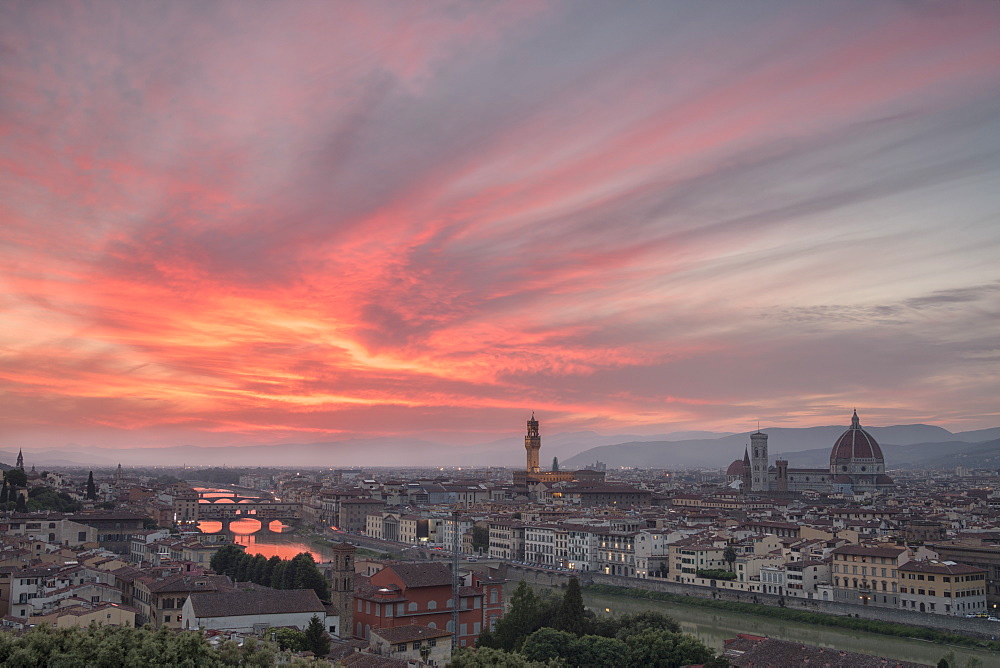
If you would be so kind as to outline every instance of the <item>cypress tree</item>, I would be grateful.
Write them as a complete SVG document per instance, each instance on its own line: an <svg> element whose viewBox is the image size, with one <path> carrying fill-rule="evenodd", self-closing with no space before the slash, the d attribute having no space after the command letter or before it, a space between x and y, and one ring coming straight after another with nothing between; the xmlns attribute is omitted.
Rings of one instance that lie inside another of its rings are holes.
<svg viewBox="0 0 1000 668"><path fill-rule="evenodd" d="M96 500L97 496L95 483L94 482L93 473L91 470L89 473L86 490L86 499L91 500Z"/></svg>
<svg viewBox="0 0 1000 668"><path fill-rule="evenodd" d="M4 503L8 502L9 493L6 479L4 479L2 485L0 488L0 503Z"/></svg>
<svg viewBox="0 0 1000 668"><path fill-rule="evenodd" d="M264 586L271 587L272 585L274 571L278 564L282 563L281 558L275 555L270 558L266 563L260 584Z"/></svg>
<svg viewBox="0 0 1000 668"><path fill-rule="evenodd" d="M587 624L586 611L578 578L572 577L569 581L561 604L553 624L554 628L572 633L578 636L584 635L587 631Z"/></svg>
<svg viewBox="0 0 1000 668"><path fill-rule="evenodd" d="M310 620L305 631L306 646L318 657L324 657L328 655L330 651L330 641L325 632L323 625L318 616L313 615Z"/></svg>

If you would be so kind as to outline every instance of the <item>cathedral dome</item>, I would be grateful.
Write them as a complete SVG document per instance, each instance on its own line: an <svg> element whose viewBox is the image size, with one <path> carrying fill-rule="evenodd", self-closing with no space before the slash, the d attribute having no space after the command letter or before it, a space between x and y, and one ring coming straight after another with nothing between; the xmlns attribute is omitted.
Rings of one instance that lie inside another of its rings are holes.
<svg viewBox="0 0 1000 668"><path fill-rule="evenodd" d="M842 434L835 443L832 449L830 459L831 465L841 462L852 460L876 460L880 462L884 462L883 454L877 442L868 432L861 428L858 416L855 410L852 420L851 427Z"/></svg>
<svg viewBox="0 0 1000 668"><path fill-rule="evenodd" d="M745 465L743 459L737 459L730 464L725 475L730 476L743 476L745 473Z"/></svg>

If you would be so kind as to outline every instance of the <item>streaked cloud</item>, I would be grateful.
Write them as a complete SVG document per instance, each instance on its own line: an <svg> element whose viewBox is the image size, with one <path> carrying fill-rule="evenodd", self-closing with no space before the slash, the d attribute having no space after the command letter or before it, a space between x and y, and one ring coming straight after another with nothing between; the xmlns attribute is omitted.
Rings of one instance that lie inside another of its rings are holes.
<svg viewBox="0 0 1000 668"><path fill-rule="evenodd" d="M526 411L537 410L549 429L651 432L690 429L740 430L756 419L788 425L838 423L857 405L874 425L922 420L959 430L995 426L1000 383L996 359L1000 193L1000 7L989 3L633 3L296 3L291 5L175 2L70 4L24 2L0 7L0 364L7 440L28 445L288 442L373 434L432 436L469 444L518 430Z"/></svg>

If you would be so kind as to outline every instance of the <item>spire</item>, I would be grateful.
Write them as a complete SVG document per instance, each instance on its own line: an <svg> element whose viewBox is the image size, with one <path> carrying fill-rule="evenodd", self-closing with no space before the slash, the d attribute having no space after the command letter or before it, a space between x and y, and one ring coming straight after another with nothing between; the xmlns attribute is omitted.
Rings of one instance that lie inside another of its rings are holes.
<svg viewBox="0 0 1000 668"><path fill-rule="evenodd" d="M750 466L750 459L748 450L748 446L745 446L744 465L745 465L748 470Z"/></svg>
<svg viewBox="0 0 1000 668"><path fill-rule="evenodd" d="M860 422L855 408L852 419L851 429L860 429Z"/></svg>
<svg viewBox="0 0 1000 668"><path fill-rule="evenodd" d="M23 454L21 448L19 450L16 462L16 468L17 468L23 471L24 469L24 465Z"/></svg>

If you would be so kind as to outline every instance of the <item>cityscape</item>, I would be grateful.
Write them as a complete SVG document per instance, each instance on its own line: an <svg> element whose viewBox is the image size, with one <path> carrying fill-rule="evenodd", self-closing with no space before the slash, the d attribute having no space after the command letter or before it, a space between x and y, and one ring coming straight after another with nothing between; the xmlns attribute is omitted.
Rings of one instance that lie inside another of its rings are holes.
<svg viewBox="0 0 1000 668"><path fill-rule="evenodd" d="M1000 664L1000 2L978 0L658 0L621 3L602 0L211 0L3 0L0 16L0 666L464 668L981 668Z"/></svg>
<svg viewBox="0 0 1000 668"><path fill-rule="evenodd" d="M799 468L769 454L767 428L747 434L744 452L727 467L674 470L609 466L599 460L577 469L540 465L544 453L541 420L532 413L524 425L524 467L312 469L240 467L80 470L39 470L23 451L6 471L0 497L3 509L0 590L4 629L21 633L40 626L85 627L92 623L203 634L216 645L250 637L275 640L291 661L318 655L304 639L311 623L323 630L322 657L340 666L479 665L464 654L503 651L504 618L524 583L548 597L575 589L594 624L614 607L687 616L677 598L734 607L722 627L734 629L725 639L697 625L690 629L700 648L679 664L756 666L780 656L785 665L870 665L934 665L949 652L958 665L984 665L997 649L995 624L1000 624L1000 437L974 444L982 456L947 471L895 467L855 411L829 450L827 468ZM780 626L763 634L776 611L872 622L866 633L842 632L855 642L815 644ZM883 657L886 628L966 639L962 650L913 641L898 647L901 656ZM528 638L521 650L539 652Z"/></svg>

